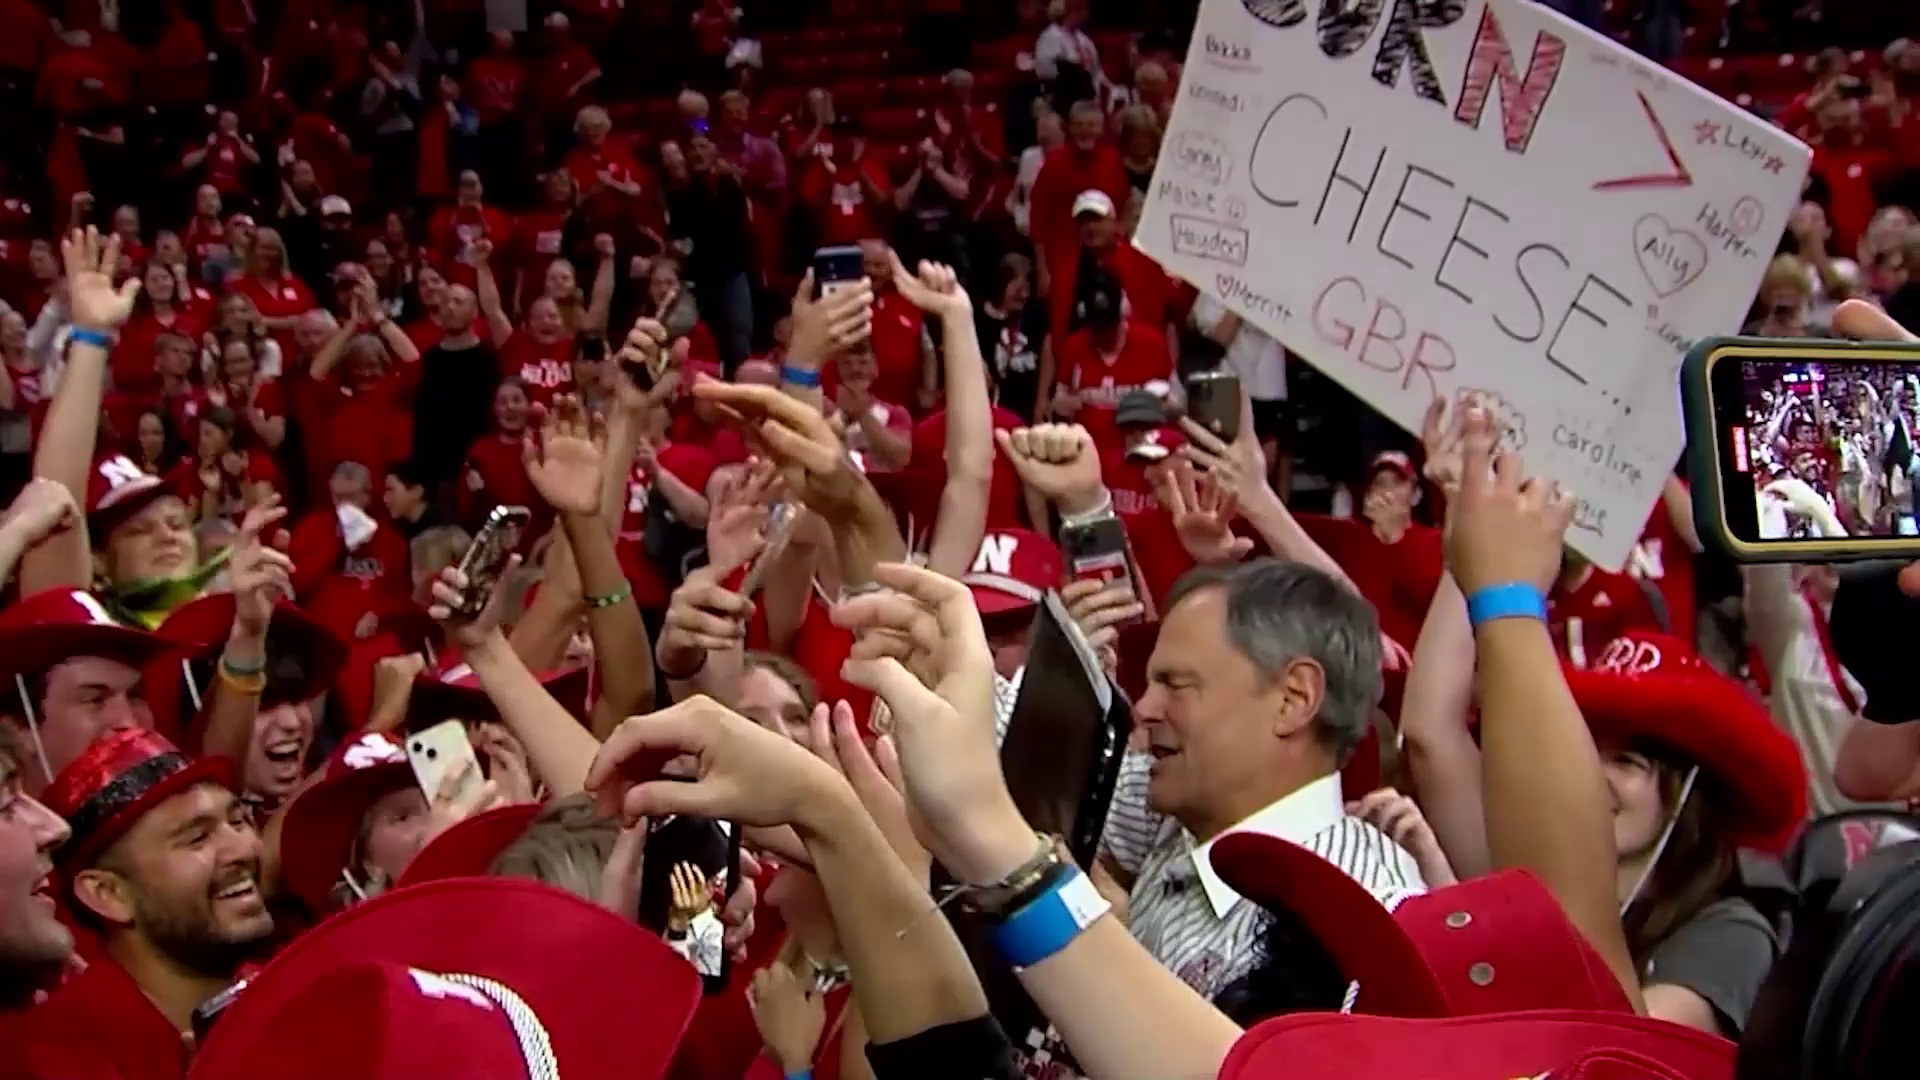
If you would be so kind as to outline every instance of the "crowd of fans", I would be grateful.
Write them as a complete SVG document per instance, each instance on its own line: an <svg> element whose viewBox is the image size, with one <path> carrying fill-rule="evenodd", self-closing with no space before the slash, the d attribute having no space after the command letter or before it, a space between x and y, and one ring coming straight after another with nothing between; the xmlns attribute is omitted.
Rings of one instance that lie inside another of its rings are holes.
<svg viewBox="0 0 1920 1080"><path fill-rule="evenodd" d="M1343 1076L1567 1074L1733 1076L1736 1044L1778 1034L1763 1003L1791 929L1763 873L1815 817L1920 797L1920 725L1875 726L1828 637L1831 567L1726 566L1701 550L1683 477L1670 479L1626 568L1608 573L1563 547L1572 506L1498 446L1498 419L1475 398L1436 402L1421 433L1403 434L1129 243L1174 102L1192 8L925 4L532 6L533 30L495 30L496 6L453 2L0 0L0 373L0 569L0 1076ZM1920 318L1920 47L1903 38L1874 53L1820 52L1774 119L1816 148L1808 189L1750 312L1751 333L1900 339ZM1919 387L1856 371L1812 391L1789 379L1753 389L1752 419L1782 530L1911 532ZM1011 795L997 755L1029 680L1029 629L1055 594L1099 681L1132 703L1130 751L1115 762L1096 853L1064 853ZM1186 416L1142 427L1128 403L1218 366L1238 376L1242 420L1228 438ZM449 718L465 723L480 771L423 790L407 741ZM528 511L498 581L464 558L503 507ZM642 869L707 818L741 855ZM820 289L814 252L857 246L865 276ZM1073 537L1124 535L1097 560Z"/></svg>

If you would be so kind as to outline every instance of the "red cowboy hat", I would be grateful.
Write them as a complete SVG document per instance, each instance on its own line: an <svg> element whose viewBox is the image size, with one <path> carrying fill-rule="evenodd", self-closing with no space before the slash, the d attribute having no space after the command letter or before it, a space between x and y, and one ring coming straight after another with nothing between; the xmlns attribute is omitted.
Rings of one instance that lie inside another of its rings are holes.
<svg viewBox="0 0 1920 1080"><path fill-rule="evenodd" d="M1344 1080L1483 1080L1512 1077L1582 1077L1620 1080L1732 1080L1736 1045L1724 1039L1673 1023L1622 1013L1552 1009L1509 1014L1423 1020L1323 1013L1294 1013L1268 1020L1247 1031L1230 1050L1218 1074L1221 1080L1264 1080L1280 1076L1340 1077Z"/></svg>
<svg viewBox="0 0 1920 1080"><path fill-rule="evenodd" d="M1608 643L1588 669L1567 669L1567 685L1596 738L1624 744L1642 742L1659 744L1714 778L1715 785L1730 795L1733 804L1724 808L1737 843L1773 852L1783 849L1807 816L1807 779L1796 741L1774 722L1768 710L1739 684L1711 669L1677 638L1634 630Z"/></svg>
<svg viewBox="0 0 1920 1080"><path fill-rule="evenodd" d="M317 915L330 910L332 893L351 857L367 810L386 793L415 784L414 774L399 740L385 733L363 732L337 746L318 782L298 793L286 809L280 836L280 872L283 885Z"/></svg>
<svg viewBox="0 0 1920 1080"><path fill-rule="evenodd" d="M40 797L44 804L67 821L72 836L56 853L56 862L64 869L82 868L122 835L150 809L170 797L204 783L214 783L230 789L234 786L234 764L227 758L191 759L160 735L146 728L117 728L96 739L84 752L57 774Z"/></svg>
<svg viewBox="0 0 1920 1080"><path fill-rule="evenodd" d="M185 732L192 717L183 715L184 680L191 677L190 664L197 660L213 660L223 649L234 619L236 603L232 593L216 593L197 598L171 613L154 631L172 647L146 667L147 700L159 729ZM274 610L267 636L268 657L295 655L306 660L304 675L298 682L270 682L261 698L263 706L311 699L333 683L347 658L347 644L292 603L282 602Z"/></svg>
<svg viewBox="0 0 1920 1080"><path fill-rule="evenodd" d="M498 719L498 711L467 664L455 661L435 674L424 672L416 677L409 703L406 725L410 732L453 718L474 721ZM591 681L591 667L577 666L542 673L538 677L541 684L571 715L585 723L587 719L587 699ZM443 663L453 659L443 653Z"/></svg>
<svg viewBox="0 0 1920 1080"><path fill-rule="evenodd" d="M487 876L495 858L522 835L542 809L539 803L524 803L499 807L471 816L449 827L420 850L408 865L397 883L398 887L454 878Z"/></svg>
<svg viewBox="0 0 1920 1080"><path fill-rule="evenodd" d="M450 1080L489 1076L658 1078L665 1072L700 1000L701 983L693 967L652 933L593 904L546 885L515 879L459 879L391 891L329 919L288 946L248 985L201 1046L189 1072L196 1080L361 1077L371 1080Z"/></svg>
<svg viewBox="0 0 1920 1080"><path fill-rule="evenodd" d="M95 596L83 590L61 588L43 591L0 610L0 678L10 683L15 675L35 678L65 660L86 656L102 656L141 667L165 646L165 641L152 633L118 622Z"/></svg>
<svg viewBox="0 0 1920 1080"><path fill-rule="evenodd" d="M1347 979L1359 984L1353 1010L1371 1015L1428 1018L1551 1008L1632 1012L1630 1001L1604 962L1566 918L1555 898L1526 871L1505 871L1407 898L1389 911L1348 874L1311 851L1273 836L1231 832L1214 842L1209 855L1220 878L1237 893L1262 907L1294 913L1331 955Z"/></svg>

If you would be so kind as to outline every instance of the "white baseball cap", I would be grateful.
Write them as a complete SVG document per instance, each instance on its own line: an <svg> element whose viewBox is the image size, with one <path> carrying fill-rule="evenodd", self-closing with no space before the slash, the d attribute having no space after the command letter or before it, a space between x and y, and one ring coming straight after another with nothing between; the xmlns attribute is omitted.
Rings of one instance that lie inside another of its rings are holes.
<svg viewBox="0 0 1920 1080"><path fill-rule="evenodd" d="M1085 214L1092 214L1104 218L1111 218L1114 213L1114 206L1110 197L1099 189L1087 189L1076 196L1071 208L1071 216L1077 219Z"/></svg>
<svg viewBox="0 0 1920 1080"><path fill-rule="evenodd" d="M352 216L353 210L351 203L344 197L337 195L327 195L320 200L318 209L322 217L337 216Z"/></svg>

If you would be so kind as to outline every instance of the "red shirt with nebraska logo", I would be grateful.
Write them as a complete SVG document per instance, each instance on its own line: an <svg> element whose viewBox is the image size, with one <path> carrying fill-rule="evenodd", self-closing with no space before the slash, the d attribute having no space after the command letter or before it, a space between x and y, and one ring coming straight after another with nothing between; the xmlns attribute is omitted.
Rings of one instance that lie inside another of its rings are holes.
<svg viewBox="0 0 1920 1080"><path fill-rule="evenodd" d="M1167 275L1157 263L1122 237L1116 239L1114 246L1096 255L1096 262L1115 276L1122 288L1123 313L1129 322L1162 332L1167 325L1180 322L1192 305L1195 292ZM1057 340L1067 334L1071 321L1084 249L1076 242L1060 249L1057 256L1051 256L1052 284L1049 305L1050 328Z"/></svg>
<svg viewBox="0 0 1920 1080"><path fill-rule="evenodd" d="M1694 553L1674 527L1663 500L1655 503L1645 530L1628 557L1624 570L1628 576L1642 580L1658 589L1663 597L1674 636L1688 643L1695 642L1696 605Z"/></svg>
<svg viewBox="0 0 1920 1080"><path fill-rule="evenodd" d="M477 279L475 263L471 256L472 246L481 239L490 240L504 261L513 233L512 221L502 211L486 206L455 205L438 210L429 225L429 236L433 250L442 256L441 266L450 282L473 287Z"/></svg>
<svg viewBox="0 0 1920 1080"><path fill-rule="evenodd" d="M1102 454L1102 473L1113 499L1114 510L1124 525L1135 565L1153 602L1152 610L1157 611L1174 582L1194 564L1173 526L1171 515L1157 500L1142 464L1127 461L1118 450Z"/></svg>
<svg viewBox="0 0 1920 1080"><path fill-rule="evenodd" d="M380 519L375 533L356 550L346 550L335 507L327 506L307 514L293 529L288 550L295 564L292 582L302 610L345 642L356 641L356 628L367 613L383 618L413 611L409 542L391 523Z"/></svg>
<svg viewBox="0 0 1920 1080"><path fill-rule="evenodd" d="M1080 330L1068 336L1059 346L1057 356L1059 382L1079 396L1082 406L1074 420L1084 426L1102 450L1122 450L1125 442L1115 423L1116 409L1120 396L1154 381L1171 381L1174 365L1164 336L1156 330L1135 324L1124 326L1118 348L1110 354L1097 348L1090 330ZM1043 397L1050 396L1048 388L1042 388Z"/></svg>
<svg viewBox="0 0 1920 1080"><path fill-rule="evenodd" d="M1443 570L1444 560L1439 529L1414 523L1393 543L1384 542L1366 521L1300 513L1297 517L1303 528L1352 579L1357 590L1377 611L1383 632L1411 650L1418 636Z"/></svg>
<svg viewBox="0 0 1920 1080"><path fill-rule="evenodd" d="M571 392L574 385L571 363L575 350L575 339L569 336L544 344L535 340L524 330L515 330L501 349L501 371L508 376L520 379L526 386L529 402L549 405L555 396Z"/></svg>
<svg viewBox="0 0 1920 1080"><path fill-rule="evenodd" d="M1628 576L1589 567L1583 580L1569 588L1564 581L1556 584L1547 600L1549 628L1558 652L1577 667L1586 668L1611 641L1630 630L1667 633L1640 583Z"/></svg>
<svg viewBox="0 0 1920 1080"><path fill-rule="evenodd" d="M881 208L875 204L868 190L869 185L883 197L890 195L892 188L884 166L876 156L869 154L847 164L836 164L817 158L804 169L799 186L801 197L813 205L820 221L821 235L820 246L849 245L881 236Z"/></svg>
<svg viewBox="0 0 1920 1080"><path fill-rule="evenodd" d="M665 610L669 597L666 581L645 554L644 538L649 500L655 496L653 489L657 469L664 469L695 492L704 493L719 460L704 447L676 442L664 442L655 449L655 464L652 468L636 462L629 476L627 505L622 520L617 546L621 562L631 584L636 602L643 610Z"/></svg>

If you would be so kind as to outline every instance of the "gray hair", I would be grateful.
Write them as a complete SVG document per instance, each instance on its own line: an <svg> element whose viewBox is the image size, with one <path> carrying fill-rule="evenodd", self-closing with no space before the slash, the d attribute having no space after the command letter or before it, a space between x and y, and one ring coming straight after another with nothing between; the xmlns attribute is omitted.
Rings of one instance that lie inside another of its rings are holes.
<svg viewBox="0 0 1920 1080"><path fill-rule="evenodd" d="M370 469L364 464L354 461L345 461L338 463L332 473L332 479L371 490L372 484L372 475Z"/></svg>
<svg viewBox="0 0 1920 1080"><path fill-rule="evenodd" d="M1164 608L1169 611L1190 596L1212 589L1225 590L1225 631L1234 648L1268 679L1278 679L1289 664L1304 658L1316 662L1323 671L1324 692L1315 720L1316 734L1342 766L1372 726L1372 714L1383 692L1380 626L1374 608L1347 584L1310 565L1274 558L1262 558L1234 564L1199 566L1182 576L1169 591Z"/></svg>

